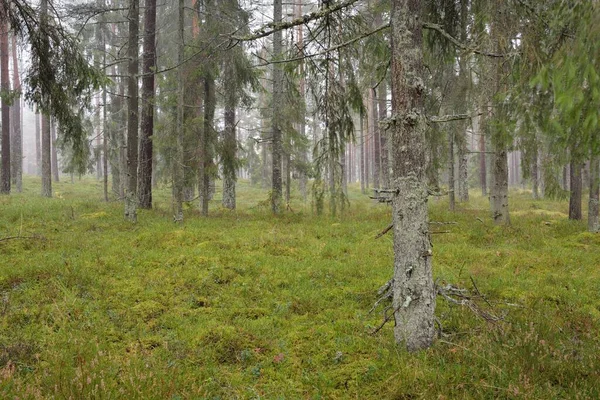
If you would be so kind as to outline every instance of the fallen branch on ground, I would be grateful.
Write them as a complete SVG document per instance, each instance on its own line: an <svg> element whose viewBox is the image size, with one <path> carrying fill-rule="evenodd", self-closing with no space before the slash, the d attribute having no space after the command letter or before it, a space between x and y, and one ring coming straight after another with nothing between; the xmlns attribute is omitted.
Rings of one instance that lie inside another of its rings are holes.
<svg viewBox="0 0 600 400"><path fill-rule="evenodd" d="M32 239L47 240L42 235L38 235L24 236L18 235L20 236L12 236L1 238L0 237L0 242L5 241L19 239Z"/></svg>

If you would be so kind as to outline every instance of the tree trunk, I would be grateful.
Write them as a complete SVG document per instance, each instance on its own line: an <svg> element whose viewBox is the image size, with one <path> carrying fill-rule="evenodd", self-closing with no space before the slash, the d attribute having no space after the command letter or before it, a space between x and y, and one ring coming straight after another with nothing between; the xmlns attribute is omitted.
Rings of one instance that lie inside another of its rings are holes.
<svg viewBox="0 0 600 400"><path fill-rule="evenodd" d="M236 208L236 182L237 178L236 174L237 156L236 121L236 97L234 81L235 78L233 68L227 63L225 70L228 76L226 79L228 86L225 90L226 102L224 114L224 121L225 125L224 140L223 169L223 194L222 203L224 207L232 210Z"/></svg>
<svg viewBox="0 0 600 400"><path fill-rule="evenodd" d="M41 143L42 175L42 184L41 195L45 197L52 197L52 187L51 154L51 141L50 122L48 116L42 113L41 132Z"/></svg>
<svg viewBox="0 0 600 400"><path fill-rule="evenodd" d="M582 167L579 163L575 162L571 162L570 167L570 189L569 212L569 220L582 220L582 175L581 171Z"/></svg>
<svg viewBox="0 0 600 400"><path fill-rule="evenodd" d="M394 255L393 305L395 321L394 334L396 341L404 344L410 352L429 347L435 337L434 314L436 300L432 275L431 250L427 204L428 194L426 182L425 147L425 117L423 113L423 94L425 87L422 79L423 71L421 12L421 0L393 0L391 18L391 60L392 104L395 123L392 129L392 144L394 151L392 188L396 189L393 199Z"/></svg>
<svg viewBox="0 0 600 400"><path fill-rule="evenodd" d="M208 215L210 195L210 168L212 160L211 144L215 107L215 98L214 79L209 71L204 79L204 125L201 134L201 151L199 177L199 191L200 209L202 217Z"/></svg>
<svg viewBox="0 0 600 400"><path fill-rule="evenodd" d="M486 144L485 131L482 126L483 116L478 116L480 117L476 117L477 123L477 129L474 130L479 133L479 148L480 152L479 157L479 172L481 192L483 197L487 196L487 179L486 156Z"/></svg>
<svg viewBox="0 0 600 400"><path fill-rule="evenodd" d="M40 119L40 115L38 109L36 108L34 116L35 120L35 139L36 161L36 174L41 177L41 136Z"/></svg>
<svg viewBox="0 0 600 400"><path fill-rule="evenodd" d="M14 158L15 162L13 166L14 172L16 191L20 193L22 189L23 159L23 138L21 126L21 110L22 104L20 94L15 99L13 105L13 111L12 120L14 145L13 147L15 151ZM13 73L13 90L20 92L21 88L19 73L19 68L17 55L16 42L15 36L13 34L12 41Z"/></svg>
<svg viewBox="0 0 600 400"><path fill-rule="evenodd" d="M458 193L460 202L468 202L469 198L468 173L468 158L467 135L467 120L458 122L458 158ZM460 97L458 111L465 114L468 110L469 75L468 70L467 53L464 53L459 56L459 73ZM461 26L460 39L462 43L467 43L468 29L467 23L468 17L468 0L460 0L461 13Z"/></svg>
<svg viewBox="0 0 600 400"><path fill-rule="evenodd" d="M110 128L108 123L107 106L107 88L105 83L102 88L103 118L102 148L103 158L103 193L105 202L109 202L108 189L108 140ZM106 71L106 62L107 46L106 42L107 34L106 18L102 15L101 19L102 23L101 25L102 33L102 62L103 70ZM102 5L104 6L107 4L103 0Z"/></svg>
<svg viewBox="0 0 600 400"><path fill-rule="evenodd" d="M381 188L380 176L381 164L380 134L380 130L378 126L378 104L377 91L373 87L371 102L372 100L371 111L371 118L373 129L373 184L375 188Z"/></svg>
<svg viewBox="0 0 600 400"><path fill-rule="evenodd" d="M59 182L59 176L58 155L57 157L58 150L56 144L57 144L56 127L57 121L50 118L49 122L50 126L51 134L51 170L54 182Z"/></svg>
<svg viewBox="0 0 600 400"><path fill-rule="evenodd" d="M10 107L7 100L3 99L1 108L2 126L2 145L1 149L2 159L2 168L0 176L0 194L10 194L11 188L11 155L10 132ZM9 66L9 46L8 35L9 29L8 20L4 6L7 3L4 3L0 5L0 86L3 93L9 93L10 89Z"/></svg>
<svg viewBox="0 0 600 400"><path fill-rule="evenodd" d="M359 176L361 188L361 193L366 193L365 176L365 141L364 120L364 116L362 110L360 113L360 167Z"/></svg>
<svg viewBox="0 0 600 400"><path fill-rule="evenodd" d="M598 232L600 229L599 211L600 207L599 203L600 197L599 198L600 186L599 184L600 180L600 171L599 158L596 156L592 156L590 160L590 187L588 211L588 230L591 232Z"/></svg>
<svg viewBox="0 0 600 400"><path fill-rule="evenodd" d="M156 40L155 36L156 28L156 0L145 0L144 37L143 47L142 88L141 131L140 143L138 181L138 199L140 208L147 209L152 208L152 182L153 148L154 109L155 87L155 81L154 72L156 65ZM178 125L178 135L180 128Z"/></svg>
<svg viewBox="0 0 600 400"><path fill-rule="evenodd" d="M534 200L538 200L540 198L539 191L539 156L538 152L539 152L537 143L534 145L532 158L531 165L532 191Z"/></svg>
<svg viewBox="0 0 600 400"><path fill-rule="evenodd" d="M282 134L280 124L283 81L283 71L279 64L273 64L273 83L272 102L273 106L272 131L272 180L271 203L272 212L276 214L281 213L282 185L282 173L281 169L282 149ZM277 60L282 56L282 32L278 29L273 35L273 59ZM273 23L276 24L280 23L282 19L282 0L274 0L273 7Z"/></svg>
<svg viewBox="0 0 600 400"><path fill-rule="evenodd" d="M173 216L175 222L183 223L183 185L184 129L184 72L181 66L177 69L177 108L176 127L177 143L176 158L172 161L173 169ZM177 45L178 49L177 53L178 64L182 65L184 57L184 12L185 4L184 0L179 0L178 5L178 36ZM149 163L151 164L152 160L152 154L150 153ZM152 93L154 93L154 86L152 85Z"/></svg>
<svg viewBox="0 0 600 400"><path fill-rule="evenodd" d="M138 154L138 127L139 123L138 116L138 57L139 47L138 43L139 35L139 0L130 0L128 19L129 27L128 42L128 55L129 59L128 68L128 112L127 135L127 170L125 194L125 206L124 215L126 219L132 222L137 222L137 194Z"/></svg>
<svg viewBox="0 0 600 400"><path fill-rule="evenodd" d="M381 166L380 171L381 183L381 187L385 189L389 188L390 184L389 152L388 145L388 131L381 128L379 128L380 144L380 152ZM379 100L378 105L379 121L384 121L387 117L387 87L385 79L379 84Z"/></svg>
<svg viewBox="0 0 600 400"><path fill-rule="evenodd" d="M455 133L453 127L450 127L449 132L449 148L448 181L449 208L450 211L455 211L455 200L456 196L455 185L455 158L454 153Z"/></svg>
<svg viewBox="0 0 600 400"><path fill-rule="evenodd" d="M508 196L508 170L507 143L499 127L495 126L492 131L491 143L494 151L492 164L493 183L491 187L490 200L493 219L495 224L510 224ZM502 12L503 4L497 3L495 12L500 19L492 22L492 36L496 38L496 49L497 53L504 53L506 45L500 36L500 27L504 22ZM494 81L496 95L505 90L505 83L503 83L505 72L505 62L502 60L496 60L495 83ZM502 104L495 104L494 111L494 118L500 123L502 115L505 111Z"/></svg>

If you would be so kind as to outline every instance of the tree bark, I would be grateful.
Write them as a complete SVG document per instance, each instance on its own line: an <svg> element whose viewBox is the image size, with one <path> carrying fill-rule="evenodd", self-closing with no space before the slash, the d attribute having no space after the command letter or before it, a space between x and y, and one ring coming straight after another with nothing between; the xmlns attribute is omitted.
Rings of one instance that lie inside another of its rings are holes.
<svg viewBox="0 0 600 400"><path fill-rule="evenodd" d="M154 72L156 65L156 0L145 0L145 7L143 53L142 82L141 136L140 143L138 181L138 199L140 208L147 209L152 208L152 188L153 144L154 112L155 82Z"/></svg>
<svg viewBox="0 0 600 400"><path fill-rule="evenodd" d="M224 207L232 210L236 208L236 183L237 179L236 168L237 149L236 128L236 97L235 88L233 84L235 79L233 69L229 64L225 66L227 76L226 81L229 87L225 89L226 102L224 114L225 131L224 136L223 176L223 196L222 203Z"/></svg>
<svg viewBox="0 0 600 400"><path fill-rule="evenodd" d="M453 127L450 127L449 132L449 150L448 157L449 155L448 171L448 185L449 207L449 211L455 211L455 201L456 197L455 184L455 157L454 153L455 133Z"/></svg>
<svg viewBox="0 0 600 400"><path fill-rule="evenodd" d="M127 170L125 194L125 206L124 215L126 219L132 222L137 222L137 194L138 154L138 127L139 123L138 116L138 59L139 47L138 43L139 35L139 0L130 0L128 18L129 29L128 38L128 112L127 135Z"/></svg>
<svg viewBox="0 0 600 400"><path fill-rule="evenodd" d="M600 207L599 203L600 197L600 165L598 156L592 156L590 160L590 188L588 208L588 230L591 232L598 232L600 229L599 211Z"/></svg>
<svg viewBox="0 0 600 400"><path fill-rule="evenodd" d="M380 176L381 164L380 131L378 124L378 104L377 91L373 87L372 91L372 95L371 99L372 103L371 108L371 118L373 129L373 184L375 188L381 188Z"/></svg>
<svg viewBox="0 0 600 400"><path fill-rule="evenodd" d="M181 66L184 58L184 14L185 4L184 0L179 0L178 5L178 36L177 45L178 49L177 54L178 63L180 66L177 71L177 110L176 125L177 145L176 158L172 161L173 169L173 217L176 222L183 223L183 185L184 129L184 72ZM152 155L150 152L150 165L152 161ZM152 85L152 94L155 88Z"/></svg>
<svg viewBox="0 0 600 400"><path fill-rule="evenodd" d="M34 116L35 118L35 133L36 167L36 174L41 177L41 142L40 119L40 115L38 109L36 108Z"/></svg>
<svg viewBox="0 0 600 400"><path fill-rule="evenodd" d="M490 196L492 216L495 224L510 224L508 196L508 169L507 146L506 140L499 128L497 123L492 130L491 142L493 149L492 169L493 179ZM496 41L496 52L500 54L504 52L506 45L501 37L501 25L505 23L503 20L503 5L499 3L495 7L495 12L499 19L492 22L492 35ZM496 60L495 83L494 81L496 95L505 90L505 85L503 82L505 65L504 60ZM503 107L501 104L495 104L494 111L494 118L499 121L502 117Z"/></svg>
<svg viewBox="0 0 600 400"><path fill-rule="evenodd" d="M18 193L22 192L23 157L23 138L21 126L21 110L22 104L20 94L15 99L13 105L13 111L12 120L14 145L13 147L15 151L14 158L15 162L13 166L15 182L15 188ZM13 90L20 92L21 88L19 73L19 67L17 55L16 40L13 34L12 41L13 75Z"/></svg>
<svg viewBox="0 0 600 400"><path fill-rule="evenodd" d="M2 168L0 176L0 194L10 194L11 188L11 149L10 126L10 107L7 101L3 99L1 108L2 126L2 145L1 149L2 157ZM0 85L2 92L7 93L10 91L9 65L9 42L8 37L9 27L7 15L3 2L0 6Z"/></svg>
<svg viewBox="0 0 600 400"><path fill-rule="evenodd" d="M365 141L364 120L364 116L362 110L360 113L360 167L359 176L361 188L361 193L366 193L365 176Z"/></svg>
<svg viewBox="0 0 600 400"><path fill-rule="evenodd" d="M51 133L51 170L54 182L59 182L59 177L58 156L58 150L56 144L57 140L56 131L56 126L57 122L50 117L49 121Z"/></svg>
<svg viewBox="0 0 600 400"><path fill-rule="evenodd" d="M570 167L570 189L569 212L569 220L582 220L582 175L581 171L582 167L578 162L571 162Z"/></svg>
<svg viewBox="0 0 600 400"><path fill-rule="evenodd" d="M410 352L429 347L435 337L434 314L436 300L432 275L431 250L427 205L428 193L426 182L425 147L425 118L423 112L423 95L425 88L422 78L423 72L421 13L421 0L393 0L391 18L391 69L393 117L392 144L394 151L392 187L396 190L393 197L394 251L393 309L395 321L394 334L396 341L404 344Z"/></svg>
<svg viewBox="0 0 600 400"><path fill-rule="evenodd" d="M52 197L52 187L51 154L51 141L50 122L48 117L44 114L42 114L41 131L41 137L42 181L41 195L45 197Z"/></svg>
<svg viewBox="0 0 600 400"><path fill-rule="evenodd" d="M281 213L282 187L282 176L281 165L283 149L282 148L281 115L281 106L283 82L283 71L279 64L273 64L273 81L272 104L273 111L272 126L272 180L271 203L272 212L276 214ZM273 59L277 60L282 56L282 33L280 30L273 33ZM273 23L278 25L282 20L282 0L274 0L273 7Z"/></svg>
<svg viewBox="0 0 600 400"><path fill-rule="evenodd" d="M388 146L388 131L380 128L380 149L381 169L380 167L381 184L382 188L386 189L390 187L389 151ZM379 121L385 120L387 117L387 85L385 79L379 84L379 98L378 105Z"/></svg>

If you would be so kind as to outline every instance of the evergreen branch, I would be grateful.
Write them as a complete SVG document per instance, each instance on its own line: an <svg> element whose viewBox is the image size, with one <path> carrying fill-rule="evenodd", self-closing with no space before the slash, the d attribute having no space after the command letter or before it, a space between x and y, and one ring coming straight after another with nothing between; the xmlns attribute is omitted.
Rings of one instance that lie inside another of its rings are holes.
<svg viewBox="0 0 600 400"><path fill-rule="evenodd" d="M461 42L445 31L441 25L433 23L428 23L426 22L422 24L423 29L427 29L435 31L439 33L457 47L466 51L485 56L495 58L502 58L508 56L508 54L502 54L492 53L475 49L476 48L471 47L466 44Z"/></svg>
<svg viewBox="0 0 600 400"><path fill-rule="evenodd" d="M357 0L347 0L342 2L299 17L290 21L278 23L271 22L259 28L249 35L243 36L235 36L230 34L229 37L233 40L241 42L246 41L251 41L268 36L276 32L294 27L300 25L305 24L311 21L325 17L335 12L348 7L359 1Z"/></svg>
<svg viewBox="0 0 600 400"><path fill-rule="evenodd" d="M256 67L260 67L267 66L271 64L276 64L292 62L301 61L309 58L321 56L340 49L348 46L367 37L382 31L390 27L389 22L379 27L368 32L362 34L345 42L339 44L325 49L319 52L311 54L306 54L299 57L281 60L275 60L269 61L255 54L259 58L265 62L262 63L255 66Z"/></svg>

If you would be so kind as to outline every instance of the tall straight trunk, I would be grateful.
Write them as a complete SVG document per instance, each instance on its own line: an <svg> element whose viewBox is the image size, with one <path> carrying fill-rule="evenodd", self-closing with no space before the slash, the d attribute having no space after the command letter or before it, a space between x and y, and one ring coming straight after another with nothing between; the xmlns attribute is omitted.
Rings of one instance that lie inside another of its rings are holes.
<svg viewBox="0 0 600 400"><path fill-rule="evenodd" d="M102 142L103 164L102 166L103 170L103 193L105 202L109 202L108 189L108 140L110 127L108 123L107 108L107 88L105 83L102 88L103 118L102 127L103 125ZM101 17L102 25L101 23L102 35L102 62L103 70L106 70L106 54L107 50L106 39L107 35L106 28L106 21L105 16ZM107 4L103 0L102 5L104 6Z"/></svg>
<svg viewBox="0 0 600 400"><path fill-rule="evenodd" d="M491 140L493 151L492 169L493 179L490 196L492 216L495 224L510 224L508 196L508 173L507 142L498 126L493 128ZM505 52L505 44L501 36L501 29L505 21L499 19L492 22L492 36L496 38L496 50L499 54ZM505 72L505 64L503 60L496 60L495 82L494 82L496 94L506 90L503 80ZM494 108L494 118L499 121L502 117L503 105L497 103ZM497 16L502 18L505 5L497 3L495 7L495 11Z"/></svg>
<svg viewBox="0 0 600 400"><path fill-rule="evenodd" d="M23 159L23 138L21 126L21 110L22 104L20 94L14 99L12 121L13 129L14 148L15 152L14 157L15 162L13 166L14 172L16 191L20 193L22 189ZM13 34L12 39L13 78L13 89L19 93L21 89L20 79L15 36Z"/></svg>
<svg viewBox="0 0 600 400"><path fill-rule="evenodd" d="M482 196L487 196L487 187L486 148L486 142L485 131L482 125L483 120L483 116L478 116L480 117L476 117L477 123L477 128L476 130L479 134L479 152L480 150L479 159L479 172L480 184Z"/></svg>
<svg viewBox="0 0 600 400"><path fill-rule="evenodd" d="M224 121L225 125L224 140L223 171L223 194L222 203L224 207L232 210L236 208L236 184L237 176L236 172L237 158L236 118L236 94L234 85L234 71L231 65L227 64L224 69L229 76L225 79L228 86L225 90L226 102L224 113Z"/></svg>
<svg viewBox="0 0 600 400"><path fill-rule="evenodd" d="M35 134L36 168L36 174L41 177L41 146L40 115L38 109L36 108L34 116L35 120Z"/></svg>
<svg viewBox="0 0 600 400"><path fill-rule="evenodd" d="M177 115L176 119L177 141L177 156L173 161L173 217L176 222L183 222L183 176L184 136L184 75L183 68L179 67L177 71ZM185 4L184 0L179 0L178 5L178 41L177 45L178 49L177 53L178 64L182 65L184 57L184 10ZM147 161L152 162L152 153ZM155 90L152 84L152 92Z"/></svg>
<svg viewBox="0 0 600 400"><path fill-rule="evenodd" d="M361 188L361 193L366 193L365 176L365 143L364 120L364 114L362 110L360 113L360 166L359 177Z"/></svg>
<svg viewBox="0 0 600 400"><path fill-rule="evenodd" d="M204 77L204 124L201 135L201 151L199 175L199 194L201 215L208 216L209 202L211 197L210 190L211 177L210 176L210 170L212 162L212 156L211 145L212 141L214 116L216 104L215 95L215 87L214 79L210 72Z"/></svg>
<svg viewBox="0 0 600 400"><path fill-rule="evenodd" d="M460 203L469 201L468 184L468 158L467 135L467 120L458 121L458 138L457 143L458 147L457 151L458 165L458 195ZM469 101L468 97L469 83L469 75L467 69L467 54L464 53L459 56L459 72L460 98L458 106L458 111L462 113L466 113L468 109L467 105ZM466 44L468 34L467 30L468 8L468 0L460 0L461 16L461 28L460 37L462 42Z"/></svg>
<svg viewBox="0 0 600 400"><path fill-rule="evenodd" d="M127 134L127 170L125 194L125 206L124 215L126 219L132 222L137 222L137 194L138 148L138 127L139 123L138 116L138 68L139 48L138 44L139 34L139 0L130 0L128 17L128 56L129 60L128 65L128 111Z"/></svg>
<svg viewBox="0 0 600 400"><path fill-rule="evenodd" d="M373 125L371 109L372 100L371 102L372 91L369 90L367 97L368 98L367 103L367 135L365 139L365 154L364 152L365 160L365 182L366 190L368 191L370 187L371 170L370 166L371 156L371 152L373 137L373 133L372 128Z"/></svg>
<svg viewBox="0 0 600 400"><path fill-rule="evenodd" d="M54 182L59 182L58 154L57 144L56 125L57 124L56 120L50 119L49 124L50 122L51 138L51 170Z"/></svg>
<svg viewBox="0 0 600 400"><path fill-rule="evenodd" d="M42 163L42 182L41 195L45 197L52 197L52 187L51 154L51 133L49 117L42 113L41 132L41 147L42 155L41 153Z"/></svg>
<svg viewBox="0 0 600 400"><path fill-rule="evenodd" d="M572 161L570 165L570 188L569 211L569 220L581 220L582 218L582 166L580 163Z"/></svg>
<svg viewBox="0 0 600 400"><path fill-rule="evenodd" d="M0 193L5 194L10 194L11 188L11 155L10 132L10 107L7 100L3 99L1 108L2 128L2 145L1 149L2 159L2 167L0 177ZM3 93L8 93L10 90L9 65L9 43L8 36L9 28L6 10L4 10L5 3L0 5L0 87Z"/></svg>
<svg viewBox="0 0 600 400"><path fill-rule="evenodd" d="M272 212L276 214L281 213L282 185L282 176L281 165L283 149L282 150L281 114L282 91L283 85L283 71L279 64L273 64L273 79L272 102L273 115L272 120L272 180L271 203ZM282 56L282 32L278 29L273 35L273 59L277 60ZM273 23L278 25L282 20L282 0L274 0L273 5Z"/></svg>
<svg viewBox="0 0 600 400"><path fill-rule="evenodd" d="M454 152L455 136L455 132L452 126L449 131L449 152L448 154L449 158L448 171L448 185L449 207L450 212L455 210L455 192L455 157Z"/></svg>
<svg viewBox="0 0 600 400"><path fill-rule="evenodd" d="M381 186L385 189L389 188L390 184L390 177L388 139L388 131L384 130L380 126L380 144L381 174L380 172L381 180ZM379 122L387 118L387 85L384 79L379 86L379 100L378 104Z"/></svg>
<svg viewBox="0 0 600 400"><path fill-rule="evenodd" d="M392 145L394 149L392 187L395 191L393 197L394 249L393 307L395 320L394 335L397 342L404 344L410 352L429 347L435 338L434 315L436 301L432 271L432 252L429 231L429 222L427 205L428 193L426 181L425 148L425 120L423 102L424 85L422 78L424 72L422 51L421 0L392 0L391 25L391 51L392 112L397 118L392 130Z"/></svg>
<svg viewBox="0 0 600 400"><path fill-rule="evenodd" d="M145 0L144 37L143 47L142 88L141 129L139 160L138 183L138 199L140 208L148 209L152 208L152 186L153 146L154 110L155 84L154 72L156 64L156 39L155 35L156 27L156 0Z"/></svg>
<svg viewBox="0 0 600 400"><path fill-rule="evenodd" d="M540 197L539 192L539 162L538 147L537 142L532 150L533 153L531 167L532 189L533 198L537 201Z"/></svg>
<svg viewBox="0 0 600 400"><path fill-rule="evenodd" d="M378 112L377 114L378 104L377 93L376 89L372 89L372 95L371 99L372 103L371 108L371 118L373 129L373 184L375 188L381 188L380 176L381 164L380 134L380 131L378 125Z"/></svg>
<svg viewBox="0 0 600 400"><path fill-rule="evenodd" d="M600 229L600 221L599 217L600 203L599 205L600 197L600 165L598 156L594 155L590 158L590 187L588 209L588 230L591 232L598 232Z"/></svg>

